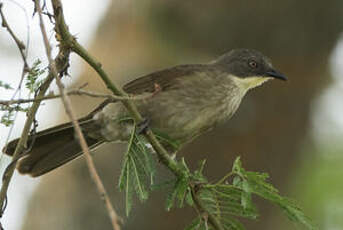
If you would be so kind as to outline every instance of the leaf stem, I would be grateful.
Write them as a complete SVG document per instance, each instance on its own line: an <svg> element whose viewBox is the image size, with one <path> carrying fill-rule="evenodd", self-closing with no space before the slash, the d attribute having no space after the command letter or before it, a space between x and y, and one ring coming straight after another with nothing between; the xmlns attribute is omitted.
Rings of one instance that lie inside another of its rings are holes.
<svg viewBox="0 0 343 230"><path fill-rule="evenodd" d="M231 172L227 174L215 184L215 186L221 184L223 184L227 179L233 175L235 174L232 172Z"/></svg>

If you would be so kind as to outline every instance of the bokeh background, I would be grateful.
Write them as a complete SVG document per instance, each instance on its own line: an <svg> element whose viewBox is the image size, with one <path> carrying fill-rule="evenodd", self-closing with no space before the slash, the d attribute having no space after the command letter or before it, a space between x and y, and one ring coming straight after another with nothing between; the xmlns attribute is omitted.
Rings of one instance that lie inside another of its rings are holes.
<svg viewBox="0 0 343 230"><path fill-rule="evenodd" d="M160 1L152 0L110 1L80 0L76 1L64 1L66 19L73 34L97 57L114 80L121 85L130 80L156 70L183 63L207 62L233 48L244 47L260 50L272 59L275 66L289 77L289 82L273 81L249 93L236 114L226 125L219 127L188 145L180 154L194 169L200 159L207 159L206 175L211 179L219 178L230 170L234 157L241 156L245 169L270 173L270 180L282 193L295 199L322 229L330 230L343 229L343 145L341 140L343 136L343 42L341 35L343 28L343 2L339 0L320 1L316 0L295 1L269 0L251 1L213 0L182 1L178 0ZM6 229L111 229L110 221L91 181L84 160L79 159L39 179L33 179L16 174L9 192L9 206L3 220ZM130 217L125 219L124 229L183 229L195 214L191 208L175 209L165 213L165 193L155 190L145 204L136 203ZM30 34L29 60L44 59L43 48L36 17L32 17L33 8L31 1L4 1L9 23L25 42ZM117 184L122 156L126 146L122 144L106 144L94 154L97 166L116 207L120 215L124 216L123 193L118 192ZM15 46L4 29L0 27L0 80L9 82L14 86L18 84L22 66ZM262 216L256 221L244 221L247 229L300 229L284 217L279 209L261 200L256 200ZM69 87L78 87L88 82L86 89L105 92L105 87L92 70L81 62L77 57L72 57L70 77L64 80ZM60 101L46 101L38 113L39 130L67 120ZM14 129L1 127L1 147L5 144L10 133L10 139L19 136L26 115L18 114ZM73 103L80 116L87 114L100 101L87 98L73 98ZM13 93L0 90L1 98L9 98ZM3 168L10 160L3 156L1 162ZM24 89L20 97L28 96ZM53 36L50 41L55 44Z"/></svg>

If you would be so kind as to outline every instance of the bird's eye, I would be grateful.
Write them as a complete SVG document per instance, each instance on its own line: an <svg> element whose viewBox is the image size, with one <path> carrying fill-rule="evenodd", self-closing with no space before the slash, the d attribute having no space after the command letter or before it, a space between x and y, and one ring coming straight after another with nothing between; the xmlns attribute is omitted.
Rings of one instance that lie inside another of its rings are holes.
<svg viewBox="0 0 343 230"><path fill-rule="evenodd" d="M258 66L256 61L250 61L249 64L250 67L255 69L256 67L257 69L257 65Z"/></svg>

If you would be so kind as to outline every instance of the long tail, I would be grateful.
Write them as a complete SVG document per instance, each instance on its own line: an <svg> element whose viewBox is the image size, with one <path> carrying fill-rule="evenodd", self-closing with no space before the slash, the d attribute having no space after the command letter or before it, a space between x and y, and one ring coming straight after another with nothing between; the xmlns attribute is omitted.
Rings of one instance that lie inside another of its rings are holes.
<svg viewBox="0 0 343 230"><path fill-rule="evenodd" d="M67 123L44 130L35 134L33 147L28 154L19 159L17 166L18 171L23 174L28 174L35 177L45 174L58 167L65 164L70 161L81 155L82 151L77 139L76 139L73 127L71 123ZM8 155L12 156L18 142L17 138L6 145L3 151ZM85 118L78 121L82 129L86 130L94 126L94 120ZM104 142L100 139L95 139L85 135L87 143L91 150L93 148ZM29 137L28 144L32 139L34 137Z"/></svg>

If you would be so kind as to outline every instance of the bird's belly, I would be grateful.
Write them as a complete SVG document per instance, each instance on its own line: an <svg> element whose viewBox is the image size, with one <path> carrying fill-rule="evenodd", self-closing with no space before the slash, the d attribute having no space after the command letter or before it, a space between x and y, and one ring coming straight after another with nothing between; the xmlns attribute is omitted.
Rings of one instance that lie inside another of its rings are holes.
<svg viewBox="0 0 343 230"><path fill-rule="evenodd" d="M152 115L147 114L147 117L151 117L151 127L152 129L163 133L167 135L171 138L177 140L185 141L195 135L199 129L204 126L205 122L203 122L203 117L201 117L194 111L185 111L176 109L172 111L166 110L162 111L158 114L153 113Z"/></svg>
<svg viewBox="0 0 343 230"><path fill-rule="evenodd" d="M178 100L173 97L168 97L164 98L159 98L144 105L138 107L144 116L150 119L150 124L151 128L167 135L171 138L183 142L187 142L202 133L212 128L218 121L218 119L221 120L221 116L226 116L222 112L223 109L219 106L203 106L201 99L194 99L181 98Z"/></svg>

